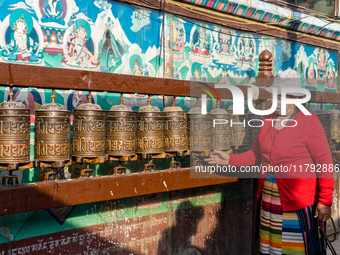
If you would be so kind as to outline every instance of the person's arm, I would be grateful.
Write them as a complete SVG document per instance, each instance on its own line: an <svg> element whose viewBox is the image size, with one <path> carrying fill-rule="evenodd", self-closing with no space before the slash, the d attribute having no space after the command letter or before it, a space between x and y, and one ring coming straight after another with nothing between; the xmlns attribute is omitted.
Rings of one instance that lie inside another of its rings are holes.
<svg viewBox="0 0 340 255"><path fill-rule="evenodd" d="M245 152L238 154L230 154L230 156L229 165L238 167L245 166L249 166L259 164L261 160L261 155L259 147L259 135L257 135L253 145L252 145L251 149ZM261 128L260 127L259 133L261 132Z"/></svg>
<svg viewBox="0 0 340 255"><path fill-rule="evenodd" d="M316 166L316 170L320 165L320 172L317 173L318 177L319 189L319 202L324 205L331 206L332 204L332 198L334 186L334 173L330 170L330 166L333 166L333 161L331 152L328 143L327 138L321 123L317 116L313 115L314 116L307 116L307 118L312 118L308 122L306 127L307 141L307 147L314 162ZM322 171L326 168L323 167L327 167L326 171Z"/></svg>

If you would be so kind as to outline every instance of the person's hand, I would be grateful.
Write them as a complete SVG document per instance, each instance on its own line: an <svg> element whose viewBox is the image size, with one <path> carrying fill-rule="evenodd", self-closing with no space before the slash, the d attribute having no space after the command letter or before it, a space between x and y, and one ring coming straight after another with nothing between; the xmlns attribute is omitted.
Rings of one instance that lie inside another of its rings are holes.
<svg viewBox="0 0 340 255"><path fill-rule="evenodd" d="M331 214L331 206L324 205L320 203L318 203L316 209L314 218L317 218L323 222L325 222L330 218Z"/></svg>
<svg viewBox="0 0 340 255"><path fill-rule="evenodd" d="M203 160L206 161L210 164L228 165L229 164L230 156L228 152L220 151L216 151L216 150L211 152L209 157Z"/></svg>

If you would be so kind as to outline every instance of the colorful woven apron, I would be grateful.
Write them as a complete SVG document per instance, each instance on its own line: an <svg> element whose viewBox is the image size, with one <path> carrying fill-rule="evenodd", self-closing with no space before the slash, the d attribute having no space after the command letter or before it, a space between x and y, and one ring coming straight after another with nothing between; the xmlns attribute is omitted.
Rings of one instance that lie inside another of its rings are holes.
<svg viewBox="0 0 340 255"><path fill-rule="evenodd" d="M313 216L315 212L316 204L296 211L283 212L279 194L274 174L269 172L265 180L262 190L262 197L260 215L260 254L265 255L272 255L276 254L289 255L315 255L325 250L326 245L324 240L318 232L318 226L316 220Z"/></svg>

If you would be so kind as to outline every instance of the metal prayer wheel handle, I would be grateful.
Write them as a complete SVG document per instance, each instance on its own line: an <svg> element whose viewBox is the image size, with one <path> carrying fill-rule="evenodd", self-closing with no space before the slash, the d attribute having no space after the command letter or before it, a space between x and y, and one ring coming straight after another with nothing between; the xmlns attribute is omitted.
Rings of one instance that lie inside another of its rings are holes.
<svg viewBox="0 0 340 255"><path fill-rule="evenodd" d="M19 177L14 175L10 175L6 176L3 176L2 179L2 185L5 186L9 186L18 185L19 183Z"/></svg>
<svg viewBox="0 0 340 255"><path fill-rule="evenodd" d="M106 121L106 154L110 157L133 157L136 153L136 141L137 121L136 114L131 107L123 105L123 94L121 94L120 105L116 105L111 107L110 111L107 112Z"/></svg>
<svg viewBox="0 0 340 255"><path fill-rule="evenodd" d="M139 158L145 159L149 157L148 155L160 154L164 153L164 122L163 113L161 113L159 108L155 106L151 106L151 97L149 94L148 101L148 105L139 108L137 115L137 146L136 153L141 157Z"/></svg>
<svg viewBox="0 0 340 255"><path fill-rule="evenodd" d="M143 171L146 172L151 172L157 170L155 168L155 164L145 164L143 167Z"/></svg>
<svg viewBox="0 0 340 255"><path fill-rule="evenodd" d="M86 157L75 157L77 163L80 164L95 164L93 165L101 164L105 163L107 161L107 157L106 156L102 156L103 157L84 158Z"/></svg>
<svg viewBox="0 0 340 255"><path fill-rule="evenodd" d="M182 163L178 162L174 161L176 162L170 162L170 169L180 169L181 168L181 164Z"/></svg>
<svg viewBox="0 0 340 255"><path fill-rule="evenodd" d="M44 180L47 182L54 181L58 181L59 179L59 174L57 172L51 171L50 172L46 172L44 175Z"/></svg>
<svg viewBox="0 0 340 255"><path fill-rule="evenodd" d="M71 132L70 117L70 113L63 105L55 103L55 91L53 88L51 99L51 103L40 106L36 112L35 125L35 165L41 165L37 162L59 162L68 161L71 159L70 152L70 136Z"/></svg>
<svg viewBox="0 0 340 255"><path fill-rule="evenodd" d="M90 178L95 177L95 172L94 170L89 168L89 164L87 164L87 168L82 170L81 171L81 177L84 178Z"/></svg>
<svg viewBox="0 0 340 255"><path fill-rule="evenodd" d="M183 156L188 149L187 121L187 117L185 112L179 107L175 107L175 98L174 96L172 106L165 108L163 112L164 116L165 125L164 129L165 129L164 133L165 137L164 138L164 151L168 153L175 153L178 157Z"/></svg>
<svg viewBox="0 0 340 255"><path fill-rule="evenodd" d="M203 166L204 165L204 161L202 160L194 160L193 162L193 166Z"/></svg>
<svg viewBox="0 0 340 255"><path fill-rule="evenodd" d="M132 156L128 156L116 157L110 157L106 160L108 161L113 162L129 162L138 160L138 156L136 155Z"/></svg>
<svg viewBox="0 0 340 255"><path fill-rule="evenodd" d="M26 109L25 105L19 102L13 102L13 89L14 88L10 87L9 97L9 101L0 104L0 164L6 165L25 164L30 164L30 110Z"/></svg>
<svg viewBox="0 0 340 255"><path fill-rule="evenodd" d="M118 166L117 166L113 168L113 172L115 175L126 174L126 167Z"/></svg>
<svg viewBox="0 0 340 255"><path fill-rule="evenodd" d="M74 131L72 144L72 148L73 152L72 156L79 158L88 158L93 159L98 157L105 158L105 143L106 117L106 113L101 108L98 104L91 104L92 96L90 91L88 98L89 103L79 105L74 111L73 131Z"/></svg>
<svg viewBox="0 0 340 255"><path fill-rule="evenodd" d="M32 167L39 168L61 168L72 165L72 160L68 160L70 161L60 161L48 162L36 161L32 162Z"/></svg>

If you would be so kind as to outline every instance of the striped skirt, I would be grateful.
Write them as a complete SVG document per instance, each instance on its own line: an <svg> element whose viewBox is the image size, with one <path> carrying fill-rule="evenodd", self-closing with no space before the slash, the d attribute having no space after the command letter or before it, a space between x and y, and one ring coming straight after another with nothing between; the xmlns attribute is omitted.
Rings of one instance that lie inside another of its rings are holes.
<svg viewBox="0 0 340 255"><path fill-rule="evenodd" d="M260 215L260 254L265 255L274 255L278 254L287 255L312 255L320 253L326 249L325 241L320 234L316 220L314 216L316 204L296 211L286 212L282 211L282 207L276 181L273 173L269 172L265 180L262 190L262 195Z"/></svg>

